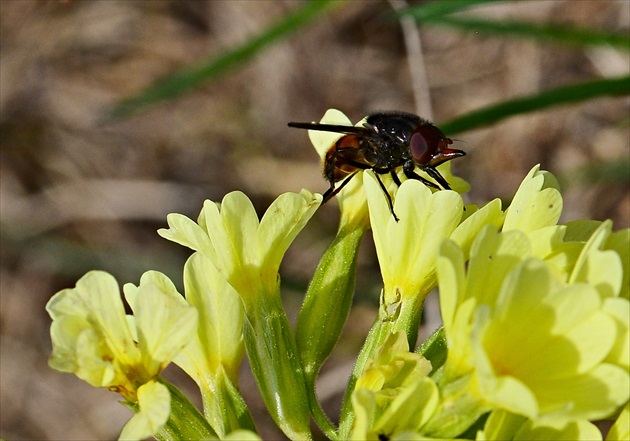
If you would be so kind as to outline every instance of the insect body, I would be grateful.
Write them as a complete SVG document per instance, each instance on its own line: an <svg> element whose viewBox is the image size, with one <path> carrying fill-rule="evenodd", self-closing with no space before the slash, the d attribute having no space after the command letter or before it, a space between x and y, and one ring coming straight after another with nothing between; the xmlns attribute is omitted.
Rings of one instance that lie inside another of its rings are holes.
<svg viewBox="0 0 630 441"><path fill-rule="evenodd" d="M330 186L323 196L323 203L338 193L360 170L372 169L376 174L377 180L385 193L393 216L398 220L393 210L392 200L379 175L389 173L396 184L402 185L396 171L401 166L406 178L419 180L434 188L450 189L449 184L436 169L438 165L460 156L464 156L465 152L447 147L454 142L445 136L436 126L414 114L394 111L370 114L363 125L359 127L313 123L289 122L290 127L339 133L345 134L328 151L324 160L323 174ZM416 167L425 172L437 182L437 184L422 177L415 172Z"/></svg>

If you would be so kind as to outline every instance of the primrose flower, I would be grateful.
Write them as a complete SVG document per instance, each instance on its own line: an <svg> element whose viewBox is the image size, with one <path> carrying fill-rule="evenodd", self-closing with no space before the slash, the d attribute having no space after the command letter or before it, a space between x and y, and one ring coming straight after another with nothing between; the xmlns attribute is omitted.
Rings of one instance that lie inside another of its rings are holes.
<svg viewBox="0 0 630 441"><path fill-rule="evenodd" d="M557 180L551 173L544 171L537 165L527 175L519 187L510 205L505 212L505 218L501 230L506 231L518 230L525 233L530 241L532 255L543 259L558 278L568 282L571 274L585 243L602 222L592 221L574 221L564 225L556 225L561 215L563 203Z"/></svg>
<svg viewBox="0 0 630 441"><path fill-rule="evenodd" d="M364 187L367 197L373 235L384 285L381 297L379 315L362 349L353 372L353 379L360 377L366 364L389 333L404 330L410 345L415 344L420 314L425 297L437 285L436 268L439 247L442 241L456 234L459 242L468 243L484 224L501 224L502 218L499 201L495 201L478 210L471 206L465 208L472 213L461 223L465 210L461 196L454 191L446 190L433 192L420 181L410 179L403 181L394 198L394 208L399 220L393 217L385 195L372 171L364 172ZM348 393L353 389L352 379L344 403L340 427L341 438L348 435L352 419Z"/></svg>
<svg viewBox="0 0 630 441"><path fill-rule="evenodd" d="M321 197L304 190L300 194L286 193L277 198L260 221L251 202L242 192L232 192L225 196L220 205L208 200L204 202L197 224L182 215L170 214L167 218L169 229L162 229L157 232L165 238L189 247L204 254L235 289L239 294L246 308L252 306L258 296L276 291L278 269L285 252L291 243L321 203Z"/></svg>
<svg viewBox="0 0 630 441"><path fill-rule="evenodd" d="M199 385L203 402L204 412L213 428L221 438L239 428L254 429L254 424L243 399L238 391L238 370L245 352L242 333L243 321L243 314L241 301L238 295L214 266L202 253L196 252L189 259L184 268L184 284L187 302L197 310L199 318L199 324L189 343L172 361L179 366ZM174 284L165 275L155 271L149 271L142 276L139 287L130 284L124 285L125 293L129 296L137 296L137 292L146 285L153 284L160 287L163 292L176 299L183 299Z"/></svg>
<svg viewBox="0 0 630 441"><path fill-rule="evenodd" d="M351 439L367 439L371 440L386 439L416 431L427 421L434 411L438 402L438 392L436 384L427 376L431 369L431 364L420 355L410 352L406 336L402 331L389 335L384 344L378 351L374 360L368 363L363 374L358 380L352 396L352 403L355 414L355 419Z"/></svg>
<svg viewBox="0 0 630 441"><path fill-rule="evenodd" d="M51 327L53 351L48 364L56 370L73 373L93 386L105 388L119 393L130 403L139 406L139 412L127 423L121 435L127 438L144 438L153 435L169 418L171 396L166 386L157 381L158 374L172 361L191 339L197 326L197 311L186 303L184 299L168 295L157 284L147 284L125 296L134 313L133 317L126 315L116 280L109 274L99 271L90 271L78 281L75 288L62 290L51 298L46 308L53 321Z"/></svg>
<svg viewBox="0 0 630 441"><path fill-rule="evenodd" d="M394 210L399 218L399 222L393 217L381 188L372 172L366 172L365 183L375 244L384 284L384 302L388 305L398 303L402 300L428 294L436 283L434 275L437 252L440 243L452 233L458 225L462 216L464 205L460 195L452 191L443 191L433 192L421 182L413 180L404 181L397 193L394 203Z"/></svg>
<svg viewBox="0 0 630 441"><path fill-rule="evenodd" d="M321 203L321 195L314 195L304 189L300 194L286 193L280 196L274 201L260 220L250 200L242 192L232 192L225 196L220 206L210 201L205 202L197 223L181 215L172 214L167 217L170 229L158 231L163 237L194 249L207 259L205 266L213 266L217 269L209 277L222 277L225 281L224 287L231 296L228 283L238 295L244 308L244 342L253 373L264 401L274 420L291 439L310 439L310 412L307 391L294 337L281 303L278 273L281 261L288 247ZM232 315L236 316L238 307L233 305Z"/></svg>
<svg viewBox="0 0 630 441"><path fill-rule="evenodd" d="M531 242L525 233L515 230L498 233L493 227L485 227L472 245L467 269L462 251L452 242L445 242L441 247L438 265L442 314L449 348L441 385L445 390L451 381L465 384L466 394L476 398L479 413L495 408L525 416L535 421L546 421L550 418L566 421L607 417L630 398L630 379L627 370L607 361L618 339L623 337L615 320L607 311L598 287L586 280L569 283L558 277L546 262L533 255ZM453 434L463 427L440 427L440 418L454 411L453 403L446 395L442 397L441 409L433 420L430 433ZM613 265L618 269L607 274L615 280L622 280L621 265ZM593 263L599 259L594 253Z"/></svg>

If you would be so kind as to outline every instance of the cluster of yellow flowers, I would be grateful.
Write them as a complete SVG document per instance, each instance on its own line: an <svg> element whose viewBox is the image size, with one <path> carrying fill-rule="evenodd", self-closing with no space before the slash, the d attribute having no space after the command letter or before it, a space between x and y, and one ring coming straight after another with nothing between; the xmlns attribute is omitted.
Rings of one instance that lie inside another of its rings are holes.
<svg viewBox="0 0 630 441"><path fill-rule="evenodd" d="M502 440L563 439L602 439L601 433L590 421L619 416L607 439L623 439L630 434L630 296L629 292L630 230L613 232L611 222L579 221L558 225L563 202L554 177L535 166L524 180L507 210L497 199L481 207L465 204L457 191L433 191L417 180L405 180L395 194L394 209L400 220L394 220L384 194L372 171L361 173L338 194L342 215L337 237L321 261L307 292L295 332L291 330L280 299L279 267L287 248L319 207L322 196L308 192L282 194L259 220L250 200L241 192L228 193L220 204L206 200L197 222L175 213L168 216L169 228L158 231L163 237L195 250L185 266L183 296L163 273L145 272L138 285L124 285L124 296L134 314L126 315L116 280L99 270L84 275L73 289L60 290L48 303L53 345L50 367L74 374L92 385L119 392L136 414L124 427L120 439L140 439L152 436L162 439L258 439L252 417L238 390L238 369L246 352L270 416L290 439L311 439L311 416L331 439L400 440L453 439ZM365 231L371 227L383 279L379 313L358 359L346 392L339 428L330 422L318 404L314 386L318 371L337 341L351 306L358 246ZM439 287L443 327L414 351L423 301L433 288ZM172 361L197 382L203 399L203 414L159 374ZM311 131L313 144L323 155L338 135ZM467 183L453 176L447 163L440 169L456 190L465 191ZM330 110L321 122L350 124L345 115Z"/></svg>

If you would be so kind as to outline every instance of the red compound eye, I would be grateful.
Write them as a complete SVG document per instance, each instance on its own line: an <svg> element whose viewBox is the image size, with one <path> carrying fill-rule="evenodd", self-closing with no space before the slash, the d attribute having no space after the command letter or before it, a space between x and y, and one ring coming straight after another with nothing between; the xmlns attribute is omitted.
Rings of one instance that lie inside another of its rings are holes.
<svg viewBox="0 0 630 441"><path fill-rule="evenodd" d="M437 137L432 126L422 126L412 133L409 146L411 154L415 162L419 164L428 164L437 149Z"/></svg>

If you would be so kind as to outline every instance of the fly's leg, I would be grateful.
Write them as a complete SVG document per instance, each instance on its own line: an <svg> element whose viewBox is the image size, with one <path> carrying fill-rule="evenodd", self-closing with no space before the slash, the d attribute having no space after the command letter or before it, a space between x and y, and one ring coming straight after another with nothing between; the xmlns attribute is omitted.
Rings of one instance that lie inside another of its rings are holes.
<svg viewBox="0 0 630 441"><path fill-rule="evenodd" d="M426 185L433 188L439 189L440 187L434 183L426 179L419 175L414 171L415 165L414 161L408 161L403 165L403 169L404 173L407 178L412 179L418 180L422 182ZM442 185L446 184L445 188L450 189L444 178L439 174L436 170L432 169L438 175L440 179L438 179L426 168L427 173L437 180Z"/></svg>
<svg viewBox="0 0 630 441"><path fill-rule="evenodd" d="M358 171L353 173L343 180L341 184L337 187L335 189L334 182L331 182L331 185L329 189L323 194L323 199L322 204L326 202L334 196L338 194L343 188L358 172Z"/></svg>
<svg viewBox="0 0 630 441"><path fill-rule="evenodd" d="M385 193L390 210L396 222L400 221L399 220L394 211L392 198L391 197L389 193L381 179L378 173L374 173L380 186L383 192Z"/></svg>
<svg viewBox="0 0 630 441"><path fill-rule="evenodd" d="M451 188L447 181L445 179L435 168L431 167L427 167L425 170L428 174L440 184L446 190L451 190Z"/></svg>
<svg viewBox="0 0 630 441"><path fill-rule="evenodd" d="M396 185L400 187L402 185L400 180L395 170L391 170L390 173L391 176L393 180L396 184Z"/></svg>

